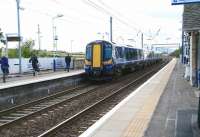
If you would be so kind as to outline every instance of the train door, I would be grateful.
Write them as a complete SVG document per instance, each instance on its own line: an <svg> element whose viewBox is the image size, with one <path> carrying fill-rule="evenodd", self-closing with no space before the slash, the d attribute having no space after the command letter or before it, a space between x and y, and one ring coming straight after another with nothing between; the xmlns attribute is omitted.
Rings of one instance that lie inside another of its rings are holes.
<svg viewBox="0 0 200 137"><path fill-rule="evenodd" d="M93 60L92 67L95 68L100 68L101 66L101 45L99 44L94 44L93 47L93 58L92 56Z"/></svg>

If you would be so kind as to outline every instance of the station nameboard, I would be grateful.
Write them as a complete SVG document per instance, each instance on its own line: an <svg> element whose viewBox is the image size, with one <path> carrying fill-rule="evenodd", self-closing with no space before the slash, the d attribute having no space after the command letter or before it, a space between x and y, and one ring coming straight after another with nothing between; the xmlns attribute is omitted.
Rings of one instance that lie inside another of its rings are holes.
<svg viewBox="0 0 200 137"><path fill-rule="evenodd" d="M7 36L7 41L20 41L20 37L16 36Z"/></svg>
<svg viewBox="0 0 200 137"><path fill-rule="evenodd" d="M182 4L193 3L200 3L200 0L171 0L173 6L174 5Z"/></svg>

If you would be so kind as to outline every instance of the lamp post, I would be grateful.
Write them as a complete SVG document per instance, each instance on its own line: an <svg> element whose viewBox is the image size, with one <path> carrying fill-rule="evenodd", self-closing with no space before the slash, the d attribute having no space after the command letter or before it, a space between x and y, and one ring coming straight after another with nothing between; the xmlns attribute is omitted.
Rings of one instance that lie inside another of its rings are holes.
<svg viewBox="0 0 200 137"><path fill-rule="evenodd" d="M152 48L152 45L151 44L152 38L148 38L146 39L147 41L147 50L149 51L150 50L151 52Z"/></svg>
<svg viewBox="0 0 200 137"><path fill-rule="evenodd" d="M57 47L56 49L56 44L55 39L56 41L57 37L55 33L56 33L56 28L54 24L54 20L57 18L63 17L65 15L61 14L57 14L56 16L52 18L52 23L53 37L53 52L54 50L53 57L53 70L55 73L56 69L56 62L55 58Z"/></svg>
<svg viewBox="0 0 200 137"><path fill-rule="evenodd" d="M137 37L140 32L141 34L141 47L143 50L144 46L144 36L142 31L140 29L137 34Z"/></svg>
<svg viewBox="0 0 200 137"><path fill-rule="evenodd" d="M71 51L71 56L72 54L72 49L74 40L72 40L70 41Z"/></svg>
<svg viewBox="0 0 200 137"><path fill-rule="evenodd" d="M20 27L20 11L19 13L20 8L19 3L20 5L20 0L16 0L17 6L17 19L18 29L18 33L19 41L18 46L19 60L19 73L21 74L22 73L21 62L21 40Z"/></svg>

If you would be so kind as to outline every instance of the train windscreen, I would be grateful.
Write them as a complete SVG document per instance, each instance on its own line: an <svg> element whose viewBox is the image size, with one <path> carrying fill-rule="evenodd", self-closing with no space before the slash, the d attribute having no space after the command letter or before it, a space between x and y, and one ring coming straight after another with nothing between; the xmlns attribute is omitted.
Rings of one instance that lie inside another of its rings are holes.
<svg viewBox="0 0 200 137"><path fill-rule="evenodd" d="M112 58L112 45L107 43L105 43L104 48L103 55L103 59L104 61L108 60Z"/></svg>
<svg viewBox="0 0 200 137"><path fill-rule="evenodd" d="M92 52L91 45L88 45L86 48L86 58L87 60L91 60Z"/></svg>

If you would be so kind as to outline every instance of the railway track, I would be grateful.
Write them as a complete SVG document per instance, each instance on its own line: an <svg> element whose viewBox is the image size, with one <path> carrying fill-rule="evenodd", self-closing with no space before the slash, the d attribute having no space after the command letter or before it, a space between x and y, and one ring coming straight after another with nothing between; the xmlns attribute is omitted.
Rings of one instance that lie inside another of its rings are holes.
<svg viewBox="0 0 200 137"><path fill-rule="evenodd" d="M33 101L32 102L17 106L3 111L0 111L0 129L7 127L13 124L14 123L20 122L20 121L28 119L34 115L36 115L45 111L48 109L55 107L62 104L63 103L70 100L71 99L79 96L95 89L97 87L88 88L88 85L83 85L81 86L80 86L66 90L63 91L37 100ZM80 89L87 89L86 91L80 92ZM79 89L79 93L74 91L78 91Z"/></svg>
<svg viewBox="0 0 200 137"><path fill-rule="evenodd" d="M59 124L48 130L42 134L37 137L56 137L54 136L63 137L74 137L79 135L82 133L94 123L101 117L111 109L123 98L127 96L130 92L129 88L132 89L131 87L137 87L139 83L143 82L151 76L160 69L163 65L162 65L151 71L146 73L134 80L124 85L120 88L113 90L110 94L106 96L102 99L95 103L89 106L83 110L67 119ZM124 91L129 91L125 93L124 92Z"/></svg>
<svg viewBox="0 0 200 137"><path fill-rule="evenodd" d="M139 72L123 77L116 81L107 83L107 84L91 86L87 85L81 87L74 88L70 90L64 91L56 96L41 99L42 100L35 101L31 104L26 104L14 109L7 110L1 113L0 114L0 121L6 120L0 126L0 136L13 136L18 137L24 136L29 137L29 136L33 137L38 136L46 131L47 131L56 125L67 119L70 121L74 121L74 118L80 117L81 113L85 113L88 108L93 105L99 102L119 89L123 90L119 87L123 87L125 84L130 82L132 78L136 78L144 73L143 71L139 71ZM113 107L113 103L107 107L102 107L106 109L106 110L102 112L98 115L96 115L96 112L93 113L95 118L94 119L91 115L87 115L93 119L88 121L90 122L86 122L84 121L80 123L84 126L74 126L66 132L68 132L67 137L73 136L73 135L77 136L78 135L85 130L91 125L105 113ZM156 66L146 68L146 71L148 71ZM88 118L84 118L77 121L81 121ZM77 127L81 127L78 130ZM74 133L74 129L77 131ZM72 125L70 124L69 128ZM87 123L86 125L83 123ZM73 134L70 133L73 132Z"/></svg>
<svg viewBox="0 0 200 137"><path fill-rule="evenodd" d="M26 132L27 128L26 127L28 122L35 122L34 118L35 119L40 118L40 117L49 115L48 112L57 114L56 113L56 111L60 109L64 109L64 107L69 108L69 111L73 111L71 108L73 108L73 103L76 104L77 100L80 100L77 98L81 98L81 96L88 96L94 92L100 87L101 90L101 85L90 86L92 85L91 84L87 85L81 86L64 91L38 100L22 105L6 110L0 112L0 136L3 135L3 136L9 134L13 132L13 134L7 136L33 136L29 134L34 134L34 131L27 131L31 133L27 133L23 134L22 132ZM43 127L38 126L36 130L39 130L41 133ZM15 131L19 129L20 127L20 131ZM21 132L16 134L15 135L16 132ZM106 86L105 84L102 86ZM106 84L109 85L110 83ZM30 128L29 125L28 128Z"/></svg>

